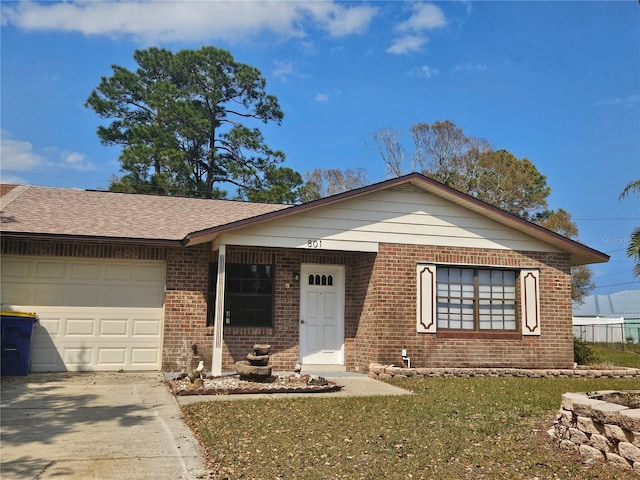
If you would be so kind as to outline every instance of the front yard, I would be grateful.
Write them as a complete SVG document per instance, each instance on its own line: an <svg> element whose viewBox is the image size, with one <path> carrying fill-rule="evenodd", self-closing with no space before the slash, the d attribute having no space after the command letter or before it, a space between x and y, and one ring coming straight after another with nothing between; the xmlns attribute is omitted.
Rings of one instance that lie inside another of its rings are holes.
<svg viewBox="0 0 640 480"><path fill-rule="evenodd" d="M183 406L183 412L202 443L210 459L215 479L450 479L638 479L638 473L598 463L586 465L577 454L557 448L551 441L546 432L553 424L563 393L611 389L627 390L640 388L638 379L462 378L398 379L389 382L416 393L412 396L349 398L297 398L274 400L207 402Z"/></svg>

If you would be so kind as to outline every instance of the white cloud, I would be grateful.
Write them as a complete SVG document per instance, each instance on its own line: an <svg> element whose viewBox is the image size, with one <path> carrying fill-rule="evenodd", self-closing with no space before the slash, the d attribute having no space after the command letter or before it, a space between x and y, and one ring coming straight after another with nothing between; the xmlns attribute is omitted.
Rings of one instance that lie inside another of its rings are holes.
<svg viewBox="0 0 640 480"><path fill-rule="evenodd" d="M632 94L625 97L618 97L611 99L598 101L595 105L602 106L619 106L625 108L633 107L632 106L640 101L640 95L636 94Z"/></svg>
<svg viewBox="0 0 640 480"><path fill-rule="evenodd" d="M336 37L340 37L355 33L361 33L365 30L369 23L378 11L378 8L365 5L348 7L333 2L321 1L306 1L298 5L304 6L315 20L332 36Z"/></svg>
<svg viewBox="0 0 640 480"><path fill-rule="evenodd" d="M440 8L432 4L417 3L413 5L413 13L409 19L396 26L396 30L403 32L418 32L442 27L446 25L446 20L444 14Z"/></svg>
<svg viewBox="0 0 640 480"><path fill-rule="evenodd" d="M46 158L33 152L33 147L30 142L14 139L9 132L2 130L0 133L0 153L1 169L23 172L27 172L33 170L46 164Z"/></svg>
<svg viewBox="0 0 640 480"><path fill-rule="evenodd" d="M316 93L315 99L318 103L319 102L325 103L329 101L330 97L330 95L326 93L318 93L317 95Z"/></svg>
<svg viewBox="0 0 640 480"><path fill-rule="evenodd" d="M393 43L386 51L392 54L405 54L420 51L424 45L428 42L428 38L424 34L425 31L442 27L447 24L444 14L440 8L434 5L426 3L416 3L412 5L413 13L408 19L402 22L394 28L405 35L394 39Z"/></svg>
<svg viewBox="0 0 640 480"><path fill-rule="evenodd" d="M55 147L51 147L44 149L43 154L35 152L32 144L27 141L15 139L10 132L2 130L0 141L0 157L1 161L0 166L2 170L14 172L40 172L45 169L65 169L83 172L95 169L95 165L87 159L86 155L79 152L61 150Z"/></svg>
<svg viewBox="0 0 640 480"><path fill-rule="evenodd" d="M14 175L7 175L1 172L0 173L0 183L9 184L27 184L30 182L29 181L21 177Z"/></svg>
<svg viewBox="0 0 640 480"><path fill-rule="evenodd" d="M362 32L377 12L377 8L363 5L353 6L340 5L333 2L246 1L164 1L144 0L122 1L94 1L78 0L60 3L39 3L23 0L16 4L2 7L2 24L12 24L25 30L46 31L52 30L78 32L87 35L101 35L113 37L129 36L149 42L168 41L201 41L213 39L238 40L249 38L264 32L270 32L285 38L300 38L305 36L305 27L315 25L336 37Z"/></svg>
<svg viewBox="0 0 640 480"><path fill-rule="evenodd" d="M429 42L426 37L419 35L407 35L400 38L395 39L393 43L386 51L393 54L405 54L413 52L420 51L423 45Z"/></svg>
<svg viewBox="0 0 640 480"><path fill-rule="evenodd" d="M97 167L87 159L86 155L79 152L72 152L62 151L59 156L59 161L57 164L60 168L69 169L79 171L86 171L93 170Z"/></svg>
<svg viewBox="0 0 640 480"><path fill-rule="evenodd" d="M282 81L287 81L289 76L294 73L293 63L289 61L274 60L274 68L271 74L276 78L280 79Z"/></svg>
<svg viewBox="0 0 640 480"><path fill-rule="evenodd" d="M423 66L412 69L409 73L410 76L416 77L427 78L431 78L439 73L440 71L428 65L423 65Z"/></svg>
<svg viewBox="0 0 640 480"><path fill-rule="evenodd" d="M461 64L454 67L453 70L454 72L467 71L484 71L488 68L486 64L477 64L467 63L465 64Z"/></svg>

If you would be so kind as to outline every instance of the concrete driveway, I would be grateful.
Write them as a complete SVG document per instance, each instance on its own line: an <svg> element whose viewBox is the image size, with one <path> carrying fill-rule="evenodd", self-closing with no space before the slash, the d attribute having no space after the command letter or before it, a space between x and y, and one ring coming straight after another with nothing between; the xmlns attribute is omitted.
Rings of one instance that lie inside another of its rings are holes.
<svg viewBox="0 0 640 480"><path fill-rule="evenodd" d="M0 456L1 462L0 477L10 479L48 479L52 478L75 479L209 479L204 457L198 443L182 420L178 404L162 382L164 377L159 373L58 373L36 374L32 373L25 377L4 377L0 383L0 431L1 435Z"/></svg>

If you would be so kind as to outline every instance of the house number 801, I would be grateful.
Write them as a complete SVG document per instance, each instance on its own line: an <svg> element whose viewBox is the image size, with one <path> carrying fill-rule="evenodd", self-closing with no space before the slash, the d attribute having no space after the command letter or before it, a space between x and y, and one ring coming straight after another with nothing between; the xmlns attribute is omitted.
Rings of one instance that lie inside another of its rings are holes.
<svg viewBox="0 0 640 480"><path fill-rule="evenodd" d="M309 247L307 248L312 248L316 249L318 248L322 248L322 240L308 240L307 246Z"/></svg>

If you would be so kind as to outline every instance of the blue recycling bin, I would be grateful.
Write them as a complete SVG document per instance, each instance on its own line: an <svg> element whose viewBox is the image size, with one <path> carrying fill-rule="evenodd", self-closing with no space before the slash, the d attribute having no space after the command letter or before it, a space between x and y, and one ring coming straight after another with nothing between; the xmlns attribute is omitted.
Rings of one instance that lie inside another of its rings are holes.
<svg viewBox="0 0 640 480"><path fill-rule="evenodd" d="M24 376L28 374L31 366L31 349L33 337L34 327L38 320L37 315L32 313L10 312L0 312L1 357L1 376Z"/></svg>

